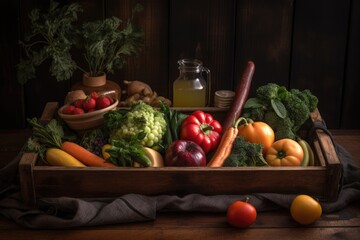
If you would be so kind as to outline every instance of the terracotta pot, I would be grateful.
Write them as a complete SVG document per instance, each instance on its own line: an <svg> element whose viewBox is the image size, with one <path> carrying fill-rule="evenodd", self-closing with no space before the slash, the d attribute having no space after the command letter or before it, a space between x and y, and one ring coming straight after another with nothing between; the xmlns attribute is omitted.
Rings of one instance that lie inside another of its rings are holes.
<svg viewBox="0 0 360 240"><path fill-rule="evenodd" d="M104 86L106 83L106 74L104 74L100 76L92 77L90 76L86 73L83 74L82 82L84 86L93 87L97 87Z"/></svg>
<svg viewBox="0 0 360 240"><path fill-rule="evenodd" d="M112 97L117 99L120 100L121 96L121 89L120 85L113 81L107 80L106 78L106 74L96 77L89 77L88 74L84 73L83 76L82 81L81 81L77 83L72 86L71 90L82 90L86 93L84 94L89 94L94 91L99 93L100 94L105 94Z"/></svg>

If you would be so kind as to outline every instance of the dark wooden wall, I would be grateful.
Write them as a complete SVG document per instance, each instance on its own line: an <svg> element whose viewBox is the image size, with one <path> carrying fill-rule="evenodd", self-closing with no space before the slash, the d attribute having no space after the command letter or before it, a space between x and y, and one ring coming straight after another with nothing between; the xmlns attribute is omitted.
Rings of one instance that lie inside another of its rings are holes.
<svg viewBox="0 0 360 240"><path fill-rule="evenodd" d="M161 95L172 97L172 83L178 75L177 60L181 58L200 58L212 72L212 92L221 89L234 89L247 60L253 60L256 66L251 95L258 86L273 82L293 88L307 88L320 98L319 108L329 128L339 128L356 129L360 128L360 96L358 92L360 88L360 1L356 0L198 0L139 0L144 9L135 20L145 32L145 41L143 49L137 57L130 59L125 67L108 78L121 84L124 79L146 81ZM46 64L38 70L37 79L22 86L16 82L15 67L19 60L20 49L17 43L29 29L28 14L33 7L47 8L49 0L20 0L18 1L1 1L1 31L0 54L1 70L0 74L2 129L26 127L26 118L40 115L45 103L49 101L62 101L72 85L80 79L80 73L75 74L72 80L59 83L49 75ZM80 21L97 19L114 16L124 19L129 18L134 0L79 0L85 11L80 16ZM59 1L64 4L74 1Z"/></svg>

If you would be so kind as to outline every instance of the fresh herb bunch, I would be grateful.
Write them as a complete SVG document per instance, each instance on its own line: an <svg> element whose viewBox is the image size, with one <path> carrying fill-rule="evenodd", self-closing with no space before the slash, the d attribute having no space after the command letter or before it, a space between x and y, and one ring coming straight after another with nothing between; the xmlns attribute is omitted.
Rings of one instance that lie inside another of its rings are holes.
<svg viewBox="0 0 360 240"><path fill-rule="evenodd" d="M60 8L57 2L51 1L48 11L42 14L40 9L33 9L29 15L30 22L32 27L31 34L25 37L25 42L20 42L20 44L23 48L27 59L21 59L19 64L17 66L17 75L18 81L22 84L26 83L29 79L35 78L36 67L40 66L44 61L48 59L51 61L50 70L51 75L55 77L59 81L69 79L76 68L76 64L71 57L70 51L74 44L74 38L73 34L75 30L73 23L77 20L77 14L82 11L80 5L76 3Z"/></svg>
<svg viewBox="0 0 360 240"><path fill-rule="evenodd" d="M115 69L122 68L126 61L126 56L134 56L142 45L143 34L141 30L135 27L131 22L133 17L126 22L126 26L122 31L118 31L121 23L121 20L115 17L111 17L104 20L84 23L79 33L79 38L77 44L78 48L84 47L84 57L88 65L88 70L82 72L88 72L90 76L99 76L106 72L113 73ZM143 9L139 4L134 7L133 14L139 12Z"/></svg>
<svg viewBox="0 0 360 240"><path fill-rule="evenodd" d="M115 17L112 17L101 20L90 22L86 22L81 25L75 23L77 19L77 14L83 11L81 7L78 3L73 3L69 5L61 6L56 1L50 1L50 5L47 12L43 13L38 9L32 10L29 16L31 24L32 30L31 34L26 37L24 42L20 43L24 50L26 57L21 59L17 67L17 73L18 81L22 84L35 77L36 73L36 67L40 66L45 60L51 60L50 70L51 75L55 77L57 81L61 81L70 79L76 69L88 74L90 76L99 76L107 72L113 73L115 69L120 69L126 61L126 57L135 55L142 45L143 39L143 33L140 28L135 27L132 22L135 13L142 11L142 6L137 3L133 9L132 17L127 20L124 28L120 31L121 20ZM70 52L75 48L79 48L84 58L84 63L87 67L82 66L74 61Z"/></svg>
<svg viewBox="0 0 360 240"><path fill-rule="evenodd" d="M63 142L68 140L72 141L76 140L76 136L74 133L67 131L67 128L63 124L63 122L53 119L49 122L45 124L41 123L39 119L35 118L27 119L29 124L32 128L32 136L28 140L26 144L25 150L31 152L35 152L39 154L40 158L44 158L46 150L49 148L60 148Z"/></svg>

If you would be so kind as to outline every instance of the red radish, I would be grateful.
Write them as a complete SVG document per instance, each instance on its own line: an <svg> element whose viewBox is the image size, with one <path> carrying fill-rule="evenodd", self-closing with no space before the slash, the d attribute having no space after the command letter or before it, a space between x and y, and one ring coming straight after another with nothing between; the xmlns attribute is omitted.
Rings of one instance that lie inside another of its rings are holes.
<svg viewBox="0 0 360 240"><path fill-rule="evenodd" d="M83 108L84 110L89 111L91 109L95 109L96 105L96 100L93 98L90 97L86 99L83 104Z"/></svg>
<svg viewBox="0 0 360 240"><path fill-rule="evenodd" d="M70 105L66 107L62 110L62 113L67 114L73 114L73 112L75 108L75 106L71 105Z"/></svg>
<svg viewBox="0 0 360 240"><path fill-rule="evenodd" d="M76 108L73 110L73 114L76 115L80 114L84 114L84 110L81 108L74 107Z"/></svg>
<svg viewBox="0 0 360 240"><path fill-rule="evenodd" d="M113 98L109 97L108 98L110 101L110 105L114 103L115 101Z"/></svg>
<svg viewBox="0 0 360 240"><path fill-rule="evenodd" d="M77 99L79 100L74 100L76 101L72 104L76 107L81 108L83 107L84 99Z"/></svg>
<svg viewBox="0 0 360 240"><path fill-rule="evenodd" d="M97 93L98 92L93 92L90 94L91 98L97 99L99 96Z"/></svg>
<svg viewBox="0 0 360 240"><path fill-rule="evenodd" d="M96 108L98 109L102 109L107 107L110 106L111 103L108 97L99 97L98 99L97 97L96 104Z"/></svg>

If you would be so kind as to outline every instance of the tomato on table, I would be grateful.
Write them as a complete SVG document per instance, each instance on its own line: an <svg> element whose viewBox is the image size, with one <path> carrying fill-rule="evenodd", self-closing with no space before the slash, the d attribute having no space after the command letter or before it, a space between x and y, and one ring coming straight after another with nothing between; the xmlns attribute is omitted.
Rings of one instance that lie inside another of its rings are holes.
<svg viewBox="0 0 360 240"><path fill-rule="evenodd" d="M320 203L310 196L302 194L295 197L292 202L290 209L291 215L294 220L299 223L303 225L306 225L311 224L317 221L321 217L322 213L322 208L320 204Z"/></svg>
<svg viewBox="0 0 360 240"><path fill-rule="evenodd" d="M227 220L229 224L235 227L239 228L243 228L248 227L254 223L257 217L257 211L255 207L251 204L247 202L248 200L247 198L247 201L236 201L234 202L228 207L227 212Z"/></svg>

